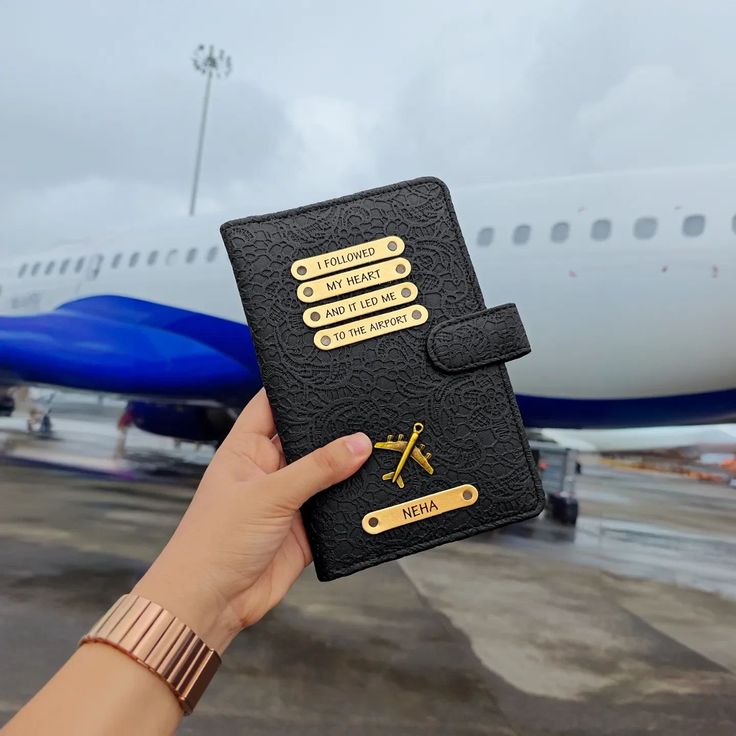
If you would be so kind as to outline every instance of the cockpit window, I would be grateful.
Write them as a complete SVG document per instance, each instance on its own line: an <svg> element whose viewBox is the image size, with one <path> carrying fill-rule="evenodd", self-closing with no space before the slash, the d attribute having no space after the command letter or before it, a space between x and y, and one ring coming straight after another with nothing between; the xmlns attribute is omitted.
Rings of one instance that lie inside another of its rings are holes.
<svg viewBox="0 0 736 736"><path fill-rule="evenodd" d="M18 277L21 278L23 277L28 269L28 264L24 262L20 268L18 273Z"/></svg>

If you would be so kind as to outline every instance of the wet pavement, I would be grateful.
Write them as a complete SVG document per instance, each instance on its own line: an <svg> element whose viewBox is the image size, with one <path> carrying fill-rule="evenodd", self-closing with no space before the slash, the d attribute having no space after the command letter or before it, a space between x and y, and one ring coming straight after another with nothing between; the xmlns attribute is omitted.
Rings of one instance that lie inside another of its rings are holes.
<svg viewBox="0 0 736 736"><path fill-rule="evenodd" d="M616 471L588 464L578 484L582 513L578 530L560 527L546 519L439 548L328 584L319 583L308 570L280 607L237 639L195 715L183 722L182 734L392 734L496 734L501 735L616 734L721 735L736 731L736 490L679 479ZM0 461L0 640L5 660L0 672L0 725L11 715L71 653L78 638L117 596L128 590L170 534L192 493L197 475L189 467L179 478L114 479Z"/></svg>

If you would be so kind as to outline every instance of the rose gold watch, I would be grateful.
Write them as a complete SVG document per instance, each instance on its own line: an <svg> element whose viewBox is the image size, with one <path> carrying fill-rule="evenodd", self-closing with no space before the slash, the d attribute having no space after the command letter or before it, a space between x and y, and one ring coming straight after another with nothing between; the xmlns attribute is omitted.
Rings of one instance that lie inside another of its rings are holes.
<svg viewBox="0 0 736 736"><path fill-rule="evenodd" d="M112 646L141 664L165 682L177 698L185 714L190 714L222 662L217 652L209 647L192 629L160 606L140 596L131 593L122 596L80 641L80 645L91 642L105 643Z"/></svg>

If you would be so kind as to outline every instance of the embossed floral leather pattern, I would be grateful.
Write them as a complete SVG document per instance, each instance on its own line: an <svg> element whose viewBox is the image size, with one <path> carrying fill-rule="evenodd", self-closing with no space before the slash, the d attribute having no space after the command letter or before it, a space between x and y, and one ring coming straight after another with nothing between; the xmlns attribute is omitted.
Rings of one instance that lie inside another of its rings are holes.
<svg viewBox="0 0 736 736"><path fill-rule="evenodd" d="M287 460L291 462L336 437L364 430L374 442L386 440L387 435L408 434L417 421L424 425L421 441L432 454L433 475L411 462L403 469L404 489L380 477L397 465L395 453L376 450L356 475L314 497L302 509L319 579L328 581L386 561L537 515L545 501L504 363L487 361L493 343L485 332L494 328L485 318L482 330L469 323L468 359L452 356L457 337L446 337L440 328L429 338L435 328L483 311L486 307L445 185L437 179L423 178L292 210L227 222L221 228L255 344L262 375ZM313 345L313 330L305 325L290 268L295 260L387 236L398 235L406 244L404 255L412 264L411 281L419 287L417 301L430 311L426 324L324 352ZM467 482L478 488L477 503L375 535L366 534L360 523L366 513ZM507 311L500 310L498 327L511 333L497 344L522 345L519 320L501 318Z"/></svg>
<svg viewBox="0 0 736 736"><path fill-rule="evenodd" d="M528 354L531 349L515 304L505 304L499 306L437 324L431 331L428 337L427 348L433 363L443 371L452 373L464 371L495 363L510 361Z"/></svg>

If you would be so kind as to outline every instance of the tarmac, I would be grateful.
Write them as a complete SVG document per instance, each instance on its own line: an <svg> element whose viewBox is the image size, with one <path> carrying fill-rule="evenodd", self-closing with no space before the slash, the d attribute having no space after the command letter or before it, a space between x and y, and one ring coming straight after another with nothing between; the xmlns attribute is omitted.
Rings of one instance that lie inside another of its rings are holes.
<svg viewBox="0 0 736 736"><path fill-rule="evenodd" d="M587 460L578 484L582 515L575 530L545 518L426 552L330 583L319 583L308 569L284 602L259 624L239 636L194 715L183 722L180 734L412 735L416 734L525 736L655 734L716 736L736 733L736 489L656 474L624 472ZM0 673L0 725L33 694L73 650L78 639L117 596L129 590L170 534L193 492L201 466L185 461L186 449L171 450L160 474L148 455L143 472L118 477L39 464L38 457L0 459L0 644L5 657Z"/></svg>

